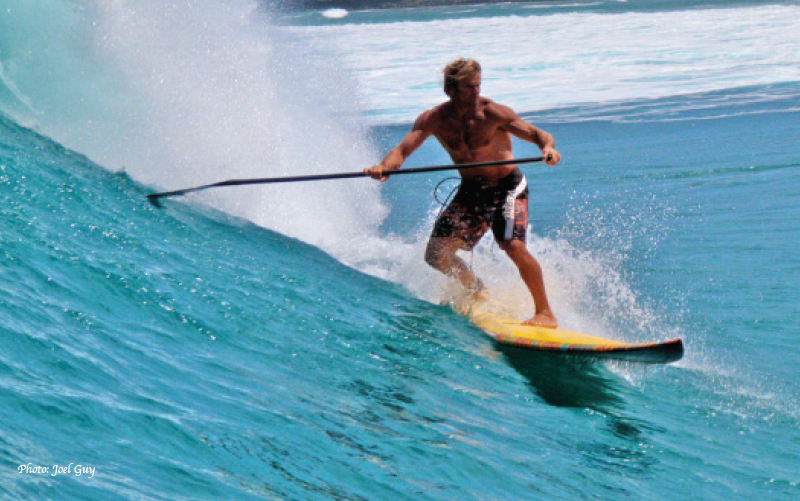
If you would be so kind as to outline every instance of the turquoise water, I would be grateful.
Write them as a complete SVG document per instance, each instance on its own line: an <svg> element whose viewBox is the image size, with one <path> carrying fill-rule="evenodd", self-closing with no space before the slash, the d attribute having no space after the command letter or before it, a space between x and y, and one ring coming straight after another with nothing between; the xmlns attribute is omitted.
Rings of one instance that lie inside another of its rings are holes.
<svg viewBox="0 0 800 501"><path fill-rule="evenodd" d="M370 499L458 500L485 499L797 499L800 494L800 390L797 316L800 228L800 81L792 31L770 30L772 49L758 44L773 22L798 10L793 3L682 12L698 26L732 23L751 8L748 26L721 26L707 33L708 45L685 44L686 55L663 47L661 81L642 91L638 32L668 26L674 11L611 6L601 15L620 26L614 37L638 42L619 47L619 74L571 80L573 93L556 89L538 105L525 82L554 85L564 74L600 68L609 61L599 51L582 64L566 60L549 73L529 68L510 47L495 54L495 73L532 72L515 83L496 87L530 120L555 134L564 159L555 170L537 164L524 168L532 188L529 246L542 263L551 300L562 326L634 342L683 337L688 351L681 362L661 367L591 363L551 356L500 352L469 322L441 304L449 285L421 262L425 239L437 207L433 187L449 174L398 177L381 186L365 180L223 189L151 207L145 194L237 177L351 171L376 160L406 132L420 89L403 81L393 96L382 97L371 75L397 72L415 58L404 46L352 56L375 27L338 20L330 53L296 42L322 38L328 28L321 23L273 34L274 21L223 2L200 2L159 28L157 1L123 13L99 4L27 2L0 27L0 197L0 410L0 499ZM490 240L468 256L477 272L523 316L533 309L513 269ZM543 24L565 14L591 32L596 14L561 5L528 20ZM407 165L444 164L444 153L431 141ZM330 64L349 68L343 75L293 80L300 72ZM714 45L739 43L739 62L722 66ZM286 71L252 69L261 56L291 62ZM405 20L381 35L395 41L420 27ZM579 52L557 28L542 42ZM436 73L429 67L410 70L435 92ZM707 71L691 79L682 65L703 60ZM202 45L215 51L196 50L193 24L204 20ZM536 148L517 143L517 156L534 156ZM505 19L482 11L474 19Z"/></svg>

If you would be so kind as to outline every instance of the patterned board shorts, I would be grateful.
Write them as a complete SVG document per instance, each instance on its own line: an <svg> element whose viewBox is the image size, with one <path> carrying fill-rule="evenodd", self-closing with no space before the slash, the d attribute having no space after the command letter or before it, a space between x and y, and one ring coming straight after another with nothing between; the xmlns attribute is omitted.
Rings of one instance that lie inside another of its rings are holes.
<svg viewBox="0 0 800 501"><path fill-rule="evenodd" d="M457 237L464 241L462 249L471 250L491 227L497 243L516 239L525 242L528 219L528 189L526 179L518 167L509 175L499 180L496 185L489 186L469 180L463 180L454 198L437 219L432 232L431 237Z"/></svg>

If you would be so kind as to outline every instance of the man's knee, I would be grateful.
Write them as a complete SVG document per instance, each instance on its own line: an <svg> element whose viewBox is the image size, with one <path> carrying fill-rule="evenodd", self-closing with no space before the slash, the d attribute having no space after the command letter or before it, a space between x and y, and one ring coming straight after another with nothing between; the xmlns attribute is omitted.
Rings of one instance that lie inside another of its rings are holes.
<svg viewBox="0 0 800 501"><path fill-rule="evenodd" d="M444 250L440 244L431 239L428 243L425 254L425 262L432 267L436 269L442 269L445 265L446 260L444 256Z"/></svg>
<svg viewBox="0 0 800 501"><path fill-rule="evenodd" d="M439 253L433 248L429 245L426 250L424 259L427 264L434 268L438 269L440 266L440 260Z"/></svg>
<svg viewBox="0 0 800 501"><path fill-rule="evenodd" d="M437 270L444 270L449 269L457 248L453 248L454 244L446 240L431 238L428 243L425 254L425 262Z"/></svg>
<svg viewBox="0 0 800 501"><path fill-rule="evenodd" d="M498 246L515 262L532 257L524 241L518 240L508 240L498 243Z"/></svg>
<svg viewBox="0 0 800 501"><path fill-rule="evenodd" d="M524 241L518 240L506 240L498 243L499 248L507 253L527 253L527 247Z"/></svg>

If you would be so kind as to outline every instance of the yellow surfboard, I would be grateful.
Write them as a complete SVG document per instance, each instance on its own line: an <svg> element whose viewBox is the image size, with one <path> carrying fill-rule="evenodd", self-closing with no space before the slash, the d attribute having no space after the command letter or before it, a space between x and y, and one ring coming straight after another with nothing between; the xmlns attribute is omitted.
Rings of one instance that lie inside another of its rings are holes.
<svg viewBox="0 0 800 501"><path fill-rule="evenodd" d="M470 321L500 345L529 350L552 352L646 363L671 363L683 358L684 348L682 339L674 339L666 341L650 343L629 343L580 333L562 329L553 329L522 325L520 321L494 313L482 305L468 310L460 308L455 309L469 317Z"/></svg>

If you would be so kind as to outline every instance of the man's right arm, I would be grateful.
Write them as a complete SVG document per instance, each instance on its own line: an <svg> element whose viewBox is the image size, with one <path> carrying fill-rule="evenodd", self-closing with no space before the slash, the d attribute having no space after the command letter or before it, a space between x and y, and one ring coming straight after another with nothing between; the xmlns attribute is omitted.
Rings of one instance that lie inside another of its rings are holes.
<svg viewBox="0 0 800 501"><path fill-rule="evenodd" d="M432 134L432 129L431 125L432 119L432 111L429 110L418 117L411 130L396 147L389 151L379 165L364 169L364 173L375 179L385 182L389 177L385 172L399 169L407 158L422 145L425 140Z"/></svg>

